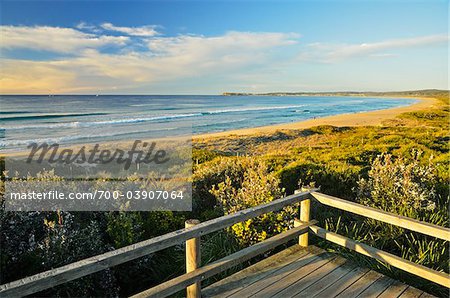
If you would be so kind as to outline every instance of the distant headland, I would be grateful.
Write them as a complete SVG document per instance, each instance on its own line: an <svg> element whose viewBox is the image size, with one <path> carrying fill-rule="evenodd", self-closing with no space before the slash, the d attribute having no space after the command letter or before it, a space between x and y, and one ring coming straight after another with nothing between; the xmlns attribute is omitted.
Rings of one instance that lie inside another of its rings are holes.
<svg viewBox="0 0 450 298"><path fill-rule="evenodd" d="M343 91L321 92L280 92L258 93L232 92L225 92L221 94L224 96L409 96L431 96L439 94L443 92L448 92L448 90L430 89L423 89L425 90L401 91L374 92L370 91L365 92L349 91Z"/></svg>

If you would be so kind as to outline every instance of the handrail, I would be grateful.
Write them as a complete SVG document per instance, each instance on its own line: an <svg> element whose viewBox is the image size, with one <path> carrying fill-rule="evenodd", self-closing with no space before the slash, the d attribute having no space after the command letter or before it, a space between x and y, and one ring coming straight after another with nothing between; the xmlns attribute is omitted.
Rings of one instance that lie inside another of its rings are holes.
<svg viewBox="0 0 450 298"><path fill-rule="evenodd" d="M362 205L320 193L316 192L316 189L311 189L284 198L207 221L189 228L182 229L115 250L15 281L0 286L0 297L13 297L29 295L108 268L120 264L124 263L201 236L217 231L235 224L263 214L279 210L289 205L302 202L304 208L310 199L315 199L323 204L401 227L407 229L446 240L450 240L450 229L434 225ZM220 260L173 279L141 293L144 296L157 293L172 293L194 282L202 280L234 265L237 261L251 258L254 254L264 250L269 250L277 243L283 240L300 235L305 238L304 229L309 226L310 230L318 236L335 243L372 257L413 274L421 276L432 281L450 287L450 279L448 275L411 262L369 246L313 225L317 222L304 215L310 221L300 223L300 225L289 231L270 238L253 246L244 249ZM300 243L307 244L307 240Z"/></svg>
<svg viewBox="0 0 450 298"><path fill-rule="evenodd" d="M323 228L314 225L309 228L316 235L326 240L352 250L359 253L376 259L387 264L428 280L446 287L450 288L450 276L446 273L437 271L416 263L404 259L384 251L346 237L329 231Z"/></svg>
<svg viewBox="0 0 450 298"><path fill-rule="evenodd" d="M67 282L138 258L181 243L189 239L194 238L217 231L235 224L258 216L267 213L280 210L289 205L297 203L310 198L310 191L305 191L300 193L294 194L271 202L217 218L201 223L191 228L179 230L150 239L105 253L78 261L55 269L50 270L28 277L5 284L0 285L0 296L5 297L13 297L29 295Z"/></svg>
<svg viewBox="0 0 450 298"><path fill-rule="evenodd" d="M448 241L450 240L450 229L407 217L391 213L378 209L366 206L356 203L328 195L316 192L311 192L311 194L316 200L325 205L337 208L343 210L366 217L381 221L390 224L413 231Z"/></svg>
<svg viewBox="0 0 450 298"><path fill-rule="evenodd" d="M199 282L226 270L267 251L275 248L280 245L301 235L308 232L308 228L316 223L317 223L316 219L282 233L276 235L256 244L236 252L212 263L204 266L193 271L182 275L132 296L130 298L161 297L165 297L174 294L192 284L196 282Z"/></svg>
<svg viewBox="0 0 450 298"><path fill-rule="evenodd" d="M431 269L404 259L384 251L327 230L317 226L311 226L310 229L313 234L326 240L347 248L359 253L376 259L389 265L400 269L433 282L450 288L450 278L449 274ZM450 240L450 229L403 216L395 214L328 195L312 191L311 194L314 199L323 204L366 217L381 221L390 224L427 235L448 241Z"/></svg>

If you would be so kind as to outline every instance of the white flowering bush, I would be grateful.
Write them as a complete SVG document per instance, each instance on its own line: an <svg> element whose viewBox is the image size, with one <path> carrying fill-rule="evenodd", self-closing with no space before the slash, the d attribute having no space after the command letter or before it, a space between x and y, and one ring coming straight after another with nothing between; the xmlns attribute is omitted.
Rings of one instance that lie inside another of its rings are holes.
<svg viewBox="0 0 450 298"><path fill-rule="evenodd" d="M358 188L357 197L360 203L387 211L397 213L417 213L423 211L434 211L438 198L435 188L436 174L436 170L431 160L426 164L420 164L420 152L415 151L412 159L407 160L401 157L394 159L392 155L388 154L379 155L374 161L370 170L368 179L361 179L358 183Z"/></svg>

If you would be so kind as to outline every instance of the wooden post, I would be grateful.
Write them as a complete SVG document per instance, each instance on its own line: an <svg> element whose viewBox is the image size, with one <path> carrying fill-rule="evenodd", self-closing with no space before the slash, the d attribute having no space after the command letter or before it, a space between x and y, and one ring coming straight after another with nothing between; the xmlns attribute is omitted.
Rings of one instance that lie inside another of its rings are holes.
<svg viewBox="0 0 450 298"><path fill-rule="evenodd" d="M310 218L310 205L311 201L312 200L308 199L301 202L300 203L300 216L299 220L295 220L294 223L294 227L300 226L302 223L306 223L309 222ZM308 245L308 233L305 233L299 236L299 245L303 247L307 247ZM295 193L298 193L310 190L309 188L302 187L302 189L300 190L296 190Z"/></svg>
<svg viewBox="0 0 450 298"><path fill-rule="evenodd" d="M200 267L201 256L200 253L200 237L196 238L193 238L186 241L186 272L188 273L195 270ZM201 298L201 287L200 282L196 282L186 288L187 294L187 298ZM189 228L199 224L201 221L193 219L185 221L185 228Z"/></svg>

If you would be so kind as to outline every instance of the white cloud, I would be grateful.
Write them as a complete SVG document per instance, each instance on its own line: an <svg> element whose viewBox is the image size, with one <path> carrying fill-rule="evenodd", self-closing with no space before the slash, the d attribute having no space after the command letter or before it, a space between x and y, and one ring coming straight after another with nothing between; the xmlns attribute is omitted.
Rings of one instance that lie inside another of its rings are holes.
<svg viewBox="0 0 450 298"><path fill-rule="evenodd" d="M90 31L96 33L100 33L101 31L102 30L93 25L89 24L85 22L80 22L74 27L76 28L83 31Z"/></svg>
<svg viewBox="0 0 450 298"><path fill-rule="evenodd" d="M207 81L222 86L250 86L245 88L267 89L283 86L292 86L301 84L299 73L305 72L305 79L312 74L307 75L297 56L299 49L303 48L300 60L334 62L355 57L376 57L380 59L397 55L395 50L401 48L421 47L448 42L448 35L435 35L413 38L396 39L372 43L346 44L317 43L304 46L298 43L300 35L293 33L265 32L239 32L233 31L214 36L191 35L187 34L171 37L158 35L154 26L133 27L118 27L106 22L99 27L80 22L75 29L44 26L0 26L0 47L9 49L22 48L30 50L44 50L63 54L46 61L16 60L3 58L1 63L2 75L0 82L0 93L39 93L90 92L124 90L153 90L159 86L177 86L184 83L192 90ZM130 36L110 36L104 30L120 32ZM106 50L104 46L115 46L115 51Z"/></svg>
<svg viewBox="0 0 450 298"><path fill-rule="evenodd" d="M182 35L175 37L137 37L133 39L86 33L70 28L44 27L21 27L3 26L3 47L10 48L44 49L71 55L48 61L17 61L20 71L13 69L14 60L10 60L3 71L8 77L7 84L2 84L1 90L14 90L14 86L20 89L21 81L35 81L36 83L29 87L35 94L38 85L42 84L42 93L48 93L51 86L61 90L90 90L123 88L143 84L150 85L162 82L174 82L178 80L203 77L226 76L234 77L236 73L245 72L248 67L264 68L272 64L272 55L280 47L290 46L297 43L298 35L289 33L269 33L229 32L223 35L210 37L189 35ZM102 51L101 45L116 44L119 50L114 53ZM95 29L84 23L77 25L83 30L91 30ZM49 75L48 83L35 79L41 77L45 81L47 71ZM63 79L56 84L55 80L59 75ZM28 67L28 73L22 71ZM133 50L139 47L139 51Z"/></svg>
<svg viewBox="0 0 450 298"><path fill-rule="evenodd" d="M241 69L251 65L263 65L268 62L273 51L280 47L290 46L297 42L298 35L289 33L260 33L238 32L229 32L223 35L211 37L184 35L176 37L163 37L150 40L148 44L150 50L153 55L152 61L164 66L166 72L170 70L174 75L177 73L192 73L197 75L220 71Z"/></svg>
<svg viewBox="0 0 450 298"><path fill-rule="evenodd" d="M155 36L160 34L156 29L157 26L151 25L144 26L138 27L128 27L114 26L113 24L109 23L104 23L100 26L104 29L109 31L113 31L127 34L128 35L133 36L150 37Z"/></svg>
<svg viewBox="0 0 450 298"><path fill-rule="evenodd" d="M182 78L234 74L250 66L267 67L271 58L269 50L274 48L293 44L297 35L276 33L249 33L231 32L222 36L216 37L191 36L161 37L149 41L149 52L132 52L117 54L106 54L93 50L85 51L81 57L63 62L66 66L86 69L99 76L123 80L128 83L133 82L151 83L175 80Z"/></svg>
<svg viewBox="0 0 450 298"><path fill-rule="evenodd" d="M0 26L1 43L0 48L22 48L34 50L42 50L54 52L75 54L80 50L88 48L98 48L107 45L111 45L124 46L130 38L123 36L114 36L90 34L81 32L71 28L67 28L43 26L36 26L32 27L26 26Z"/></svg>
<svg viewBox="0 0 450 298"><path fill-rule="evenodd" d="M30 94L43 93L49 94L63 91L64 92L68 92L72 91L67 89L75 83L77 74L55 67L54 63L49 62L3 59L0 64L2 71L1 70L2 75L0 80L1 92L5 94L24 93Z"/></svg>
<svg viewBox="0 0 450 298"><path fill-rule="evenodd" d="M323 62L334 62L350 58L367 56L372 57L391 57L395 54L387 53L383 51L404 48L422 47L439 44L444 44L448 42L449 38L447 34L440 34L438 35L432 35L409 38L393 39L379 42L355 44L341 44L319 43L314 43L309 45L307 50L300 54L300 58L304 60L315 60Z"/></svg>
<svg viewBox="0 0 450 298"><path fill-rule="evenodd" d="M238 32L232 31L220 36L207 37L196 35L183 35L176 37L163 37L151 39L148 44L151 50L171 55L178 55L193 52L206 52L213 51L221 53L237 52L241 50L255 50L288 45L296 44L300 35L293 33L270 33Z"/></svg>
<svg viewBox="0 0 450 298"><path fill-rule="evenodd" d="M390 57L394 57L398 56L398 54L386 53L374 53L376 54L372 54L368 55L371 57L380 58Z"/></svg>

